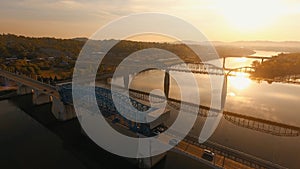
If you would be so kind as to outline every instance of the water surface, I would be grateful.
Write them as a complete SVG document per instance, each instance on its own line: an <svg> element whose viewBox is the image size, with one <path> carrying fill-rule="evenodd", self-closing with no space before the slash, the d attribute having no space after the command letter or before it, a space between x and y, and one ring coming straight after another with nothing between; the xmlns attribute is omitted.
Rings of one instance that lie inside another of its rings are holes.
<svg viewBox="0 0 300 169"><path fill-rule="evenodd" d="M272 121L296 126L300 126L300 106L299 102L300 98L300 85L280 83L274 83L270 84L265 81L254 81L243 75L242 76L228 77L228 84L225 110L236 113L255 117ZM300 151L300 137L284 137L276 136L245 128L236 125L223 118L214 134L210 139L213 141L229 147L290 168L297 169L300 165L299 157ZM135 77L131 84L131 88L142 90L149 92L154 89L159 89L163 90L164 71L152 70L152 71L144 72ZM198 84L201 100L199 104L209 106L211 101L211 84L208 75L197 74L195 77ZM226 64L233 68L235 67L250 66L254 59L238 58L230 58ZM182 93L175 80L171 80L170 97L180 99ZM198 136L202 128L205 118L199 116L195 125L191 132L193 135ZM273 52L259 51L253 55L268 57L275 55L281 52ZM171 75L185 79L185 73L177 72L171 72ZM189 93L195 92L194 87L189 87L187 83L183 91ZM176 118L176 115L172 115L172 118Z"/></svg>

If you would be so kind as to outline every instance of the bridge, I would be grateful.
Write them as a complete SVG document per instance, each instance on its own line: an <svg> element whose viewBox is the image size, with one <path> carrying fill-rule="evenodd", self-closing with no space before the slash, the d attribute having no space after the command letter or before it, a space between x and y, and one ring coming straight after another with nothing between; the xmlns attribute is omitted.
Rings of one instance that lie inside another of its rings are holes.
<svg viewBox="0 0 300 169"><path fill-rule="evenodd" d="M39 105L47 103L52 102L52 112L55 117L59 120L63 121L71 119L77 116L72 105L65 104L65 103L61 101L61 97L56 87L45 83L43 83L33 79L20 74L17 74L2 70L0 70L0 76L2 81L6 83L9 81L13 81L18 84L17 85L17 94L20 95L33 94L33 102L35 105Z"/></svg>
<svg viewBox="0 0 300 169"><path fill-rule="evenodd" d="M53 102L53 106L52 109L55 116L59 119L66 120L75 117L75 114L70 101L65 99L66 95L63 93L59 93L58 88L35 80L28 77L24 76L1 70L0 71L0 75L6 81L9 79L18 83L18 94L24 94L33 93L33 103L37 105L49 102ZM164 86L164 91L165 95L168 99L168 104L176 109L180 109L180 105L181 101L169 98L170 78L169 71L185 72L189 72L203 74L208 74L234 76L239 73L250 73L256 70L252 67L244 67L224 70L214 65L205 63L187 63L183 64L174 63L165 71ZM290 135L287 133L283 134L278 131L269 131L275 127L268 128L268 130L255 127L250 127L250 124L257 124L255 123L251 123L253 119L248 119L250 118L245 115L243 121L248 121L249 125L242 125L236 122L237 119L241 120L241 116L236 116L238 117L232 116L237 113L228 113L224 112L226 119L237 125L244 127L255 129L259 131L264 131L276 135ZM141 91L130 90L130 93L133 98L136 98L141 100L148 101L149 94ZM214 115L213 112L217 113L219 110L212 110L208 107L200 106L198 114L200 116L210 116ZM294 79L299 76L289 77L289 80L284 80L278 78L275 80L288 83L296 83ZM193 108L194 105L190 103L184 103L185 111L189 112L188 107ZM128 89L129 77L125 78L124 76L124 87ZM263 59L267 59L263 57L250 56L246 58ZM164 99L153 95L152 99L156 99L158 101ZM262 121L266 124L273 126L273 122ZM111 74L106 74L105 78L111 77ZM280 129L280 132L285 131L289 131L291 130ZM294 134L299 132L292 132Z"/></svg>
<svg viewBox="0 0 300 169"><path fill-rule="evenodd" d="M267 57L257 56L243 56L242 58L254 59L258 59L261 60L261 64L262 62L263 64L264 60L271 59L271 57ZM226 69L226 58L241 58L241 56L225 56L227 57L223 57L223 68Z"/></svg>
<svg viewBox="0 0 300 169"><path fill-rule="evenodd" d="M270 57L256 56L242 56L242 58L257 59L264 60L272 58ZM229 56L224 57L226 58L241 58L241 56L236 56L233 55Z"/></svg>
<svg viewBox="0 0 300 169"><path fill-rule="evenodd" d="M198 144L198 138L192 136L188 136L171 151L182 153L196 160L203 162L201 154L195 152L195 148L199 152L203 152L203 149L209 149L218 154L215 166L222 167L230 165L235 167L240 165L256 168L265 168L284 169L284 167L273 163L230 148L208 141L202 144ZM111 94L109 90L102 87L96 87L96 94L100 96L97 97L97 102L102 114L113 122L127 127L131 130L149 136L154 135L148 127L139 124L122 117L117 111L112 100ZM248 129L256 129L256 123L260 123L257 128L260 129L260 126L270 126L268 127L263 127L264 130L256 130L258 131L279 136L288 137L294 137L299 135L300 128L284 124L247 116L246 116L224 111L224 118L236 124L241 124L240 121L247 120L252 120L250 123L254 124L254 127ZM129 93L131 100L126 100L129 99L121 95L118 98L124 98L128 104L132 104L141 111L145 111L149 109L149 105L142 103L148 103L150 99L152 102L159 103L166 101L164 97L152 94L141 91L130 89ZM182 104L183 106L183 110L189 114L189 108L195 105L170 98L168 100L169 108L174 108L177 112ZM205 117L216 116L219 112L218 110L210 111L210 107L200 106L197 115ZM72 102L69 96L71 95L71 85L63 86L61 92L67 94L64 98L68 102ZM83 102L87 102L89 94L84 91L82 95ZM163 133L167 136L176 136L177 135L175 131L172 131ZM122 107L123 111L130 111L126 107ZM240 118L236 123L231 119ZM190 146L195 146L192 150L187 148ZM239 126L244 127L244 124Z"/></svg>
<svg viewBox="0 0 300 169"><path fill-rule="evenodd" d="M54 115L57 119L63 120L67 120L75 117L76 115L73 108L71 100L72 99L71 95L61 92L58 88L35 80L28 77L24 76L1 70L0 71L0 75L3 81L7 81L11 80L17 82L18 86L17 94L21 95L24 94L33 94L33 103L37 105L44 104L44 103L53 102L52 107L52 111ZM225 111L224 114L225 119L236 125L247 128L262 132L280 136L299 136L300 129L297 127L283 124L261 119ZM164 91L166 96L168 100L168 104L174 109L179 110L182 102L183 108L187 113L190 110L194 110L195 106L199 107L198 117L199 116L207 117L212 116L216 116L220 110L216 110L200 105L194 105L190 103L186 103L179 100L173 99L168 97L169 93L169 89L170 81L169 74L166 70L164 82ZM130 89L130 97L148 102L149 102L149 93L141 91ZM216 69L212 71L218 70L221 74L221 70L212 65L206 66L208 65L200 64L196 65L192 63L191 65L187 64L187 67L193 70L197 69L206 70L204 71ZM246 67L242 68L237 68L232 70L226 73L233 74L242 70L252 71L251 67ZM151 97L153 102L162 102L165 98L158 96L152 94ZM182 70L180 65L176 65L174 68L169 70L176 71ZM139 107L135 107L139 109L142 106L144 106L133 100L130 101L135 103ZM97 92L97 96L101 96L101 92ZM106 78L110 77L110 75L107 75ZM196 71L193 72L197 73Z"/></svg>
<svg viewBox="0 0 300 169"><path fill-rule="evenodd" d="M0 75L3 81L11 80L17 82L18 86L17 93L21 95L24 94L33 94L33 103L38 105L43 103L52 102L52 112L57 119L62 120L68 120L76 117L74 109L72 105L71 87L63 87L59 88L39 82L33 79L16 74L0 70ZM292 137L299 136L300 129L294 126L266 120L225 111L224 114L224 118L235 125L262 132L278 136L287 137ZM113 122L121 123L126 126L132 131L139 132L145 135L151 135L151 126L142 126L142 125L123 118L121 116L116 110L111 100L111 94L109 90L104 88L97 90L96 89L98 106L103 111L104 115L115 121ZM166 93L168 104L176 110L182 109L187 112L193 113L195 112L188 111L195 106L199 106L199 111L196 115L205 117L216 116L219 112L219 110L215 110L201 105L200 106L174 99L168 97L168 89L164 89ZM149 109L149 106L140 102L139 100L149 102L150 99L155 102L162 102L165 98L151 94L150 98L148 93L130 89L129 93L131 98L127 98L126 102L133 104L135 108L143 111ZM204 145L227 158L235 161L238 157L241 158L240 154L232 153L228 148L220 146L215 146L205 143ZM266 162L257 162L256 159L246 156L239 163L249 166L261 166L261 168L266 168L265 165L270 166L270 164ZM165 81L165 87L169 88L169 83ZM193 141L187 138L186 142ZM268 168L281 168L272 166ZM164 81L169 80L166 77ZM85 102L87 98L83 97ZM195 144L197 143L193 142L191 143Z"/></svg>

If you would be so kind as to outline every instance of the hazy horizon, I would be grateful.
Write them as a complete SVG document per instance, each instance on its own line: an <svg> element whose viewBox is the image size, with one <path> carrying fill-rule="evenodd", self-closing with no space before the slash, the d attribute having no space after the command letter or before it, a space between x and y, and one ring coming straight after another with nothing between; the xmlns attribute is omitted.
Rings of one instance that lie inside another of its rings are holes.
<svg viewBox="0 0 300 169"><path fill-rule="evenodd" d="M249 43L253 42L266 43L270 42L271 43L300 43L300 40L262 40L245 40L227 41L217 40L213 40L208 42L215 43L242 43L244 42ZM10 33L11 32L3 33L3 31L0 35L9 35L23 36L29 38L47 38L64 39L86 39L93 40L88 37L77 36L71 37L63 37L45 36L36 36L20 34ZM137 39L121 39L123 40L127 40L141 42L166 42L175 43L179 41L165 41L149 40L145 39L141 40ZM183 41L188 42L197 42L199 41L185 40ZM103 39L106 40L122 40L120 39Z"/></svg>
<svg viewBox="0 0 300 169"><path fill-rule="evenodd" d="M0 11L0 32L35 37L47 37L64 38L89 37L100 28L110 22L124 16L136 13L145 12L154 12L172 15L181 18L194 25L208 37L209 41L221 41L225 42L244 41L300 41L300 23L296 22L300 15L300 2L293 0L247 0L243 1L229 0L225 1L219 0L197 0L179 1L171 0L163 1L127 0L99 1L91 0L87 1L79 0L12 0L1 2Z"/></svg>

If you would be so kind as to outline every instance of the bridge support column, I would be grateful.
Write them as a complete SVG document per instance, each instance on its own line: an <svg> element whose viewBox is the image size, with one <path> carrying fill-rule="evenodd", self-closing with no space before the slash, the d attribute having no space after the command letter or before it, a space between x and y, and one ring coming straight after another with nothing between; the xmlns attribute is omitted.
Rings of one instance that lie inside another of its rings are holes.
<svg viewBox="0 0 300 169"><path fill-rule="evenodd" d="M44 104L46 103L50 103L52 101L51 97L53 97L40 92L39 90L34 90L33 97L33 104L38 105Z"/></svg>
<svg viewBox="0 0 300 169"><path fill-rule="evenodd" d="M18 84L18 87L17 94L20 95L32 94L33 93L33 89L29 87L22 84Z"/></svg>
<svg viewBox="0 0 300 169"><path fill-rule="evenodd" d="M153 167L162 160L163 160L163 159L166 155L166 153L164 153L162 154L146 158L141 158L137 159L138 161L138 167L142 169L149 169Z"/></svg>
<svg viewBox="0 0 300 169"><path fill-rule="evenodd" d="M167 99L169 98L169 94L170 82L170 78L169 71L165 71L164 84L164 93Z"/></svg>
<svg viewBox="0 0 300 169"><path fill-rule="evenodd" d="M129 74L125 74L123 77L124 83L124 88L127 89L129 88Z"/></svg>
<svg viewBox="0 0 300 169"><path fill-rule="evenodd" d="M64 121L72 119L76 117L76 113L74 108L73 105L64 104L59 98L53 97L52 102L52 112L55 117L59 120Z"/></svg>
<svg viewBox="0 0 300 169"><path fill-rule="evenodd" d="M227 93L227 81L228 83L227 79L227 75L224 76L224 77L222 89L221 104L222 109L224 109L226 101Z"/></svg>

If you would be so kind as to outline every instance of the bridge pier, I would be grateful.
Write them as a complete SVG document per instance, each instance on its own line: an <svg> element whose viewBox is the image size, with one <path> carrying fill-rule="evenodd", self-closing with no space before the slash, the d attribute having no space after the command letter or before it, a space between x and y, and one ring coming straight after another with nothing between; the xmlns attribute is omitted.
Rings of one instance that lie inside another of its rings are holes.
<svg viewBox="0 0 300 169"><path fill-rule="evenodd" d="M169 90L170 86L170 76L169 71L165 71L164 84L164 93L166 98L168 99L169 97L169 92L170 88Z"/></svg>
<svg viewBox="0 0 300 169"><path fill-rule="evenodd" d="M166 153L164 153L162 154L146 158L141 158L137 159L138 163L138 167L141 169L149 169L153 167L163 159L166 155Z"/></svg>
<svg viewBox="0 0 300 169"><path fill-rule="evenodd" d="M47 95L47 94L42 93L38 90L33 90L33 104L36 105L42 105L40 104L50 103L52 100L52 96Z"/></svg>
<svg viewBox="0 0 300 169"><path fill-rule="evenodd" d="M124 88L127 89L129 88L129 74L125 74L123 77L124 83Z"/></svg>
<svg viewBox="0 0 300 169"><path fill-rule="evenodd" d="M56 118L57 119L61 121L64 121L72 119L76 117L76 113L74 108L73 105L64 104L59 98L53 97L52 100L52 112L53 114Z"/></svg>
<svg viewBox="0 0 300 169"><path fill-rule="evenodd" d="M124 73L122 77L123 77L123 85L125 86L122 86L126 89L129 89L130 88L130 84L132 81L135 75L136 74Z"/></svg>
<svg viewBox="0 0 300 169"><path fill-rule="evenodd" d="M33 89L29 87L22 84L18 84L18 87L17 94L20 95L32 94L33 93Z"/></svg>

